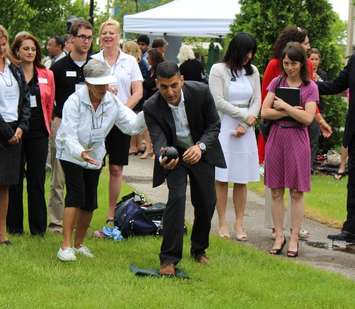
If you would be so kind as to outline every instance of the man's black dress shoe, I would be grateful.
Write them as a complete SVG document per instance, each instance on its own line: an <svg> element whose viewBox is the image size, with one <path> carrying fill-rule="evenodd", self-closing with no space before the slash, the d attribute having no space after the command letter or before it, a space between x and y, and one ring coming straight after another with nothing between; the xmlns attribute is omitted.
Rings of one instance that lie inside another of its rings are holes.
<svg viewBox="0 0 355 309"><path fill-rule="evenodd" d="M342 231L338 234L332 234L327 236L327 238L331 240L344 241L352 243L355 243L355 234L346 231Z"/></svg>

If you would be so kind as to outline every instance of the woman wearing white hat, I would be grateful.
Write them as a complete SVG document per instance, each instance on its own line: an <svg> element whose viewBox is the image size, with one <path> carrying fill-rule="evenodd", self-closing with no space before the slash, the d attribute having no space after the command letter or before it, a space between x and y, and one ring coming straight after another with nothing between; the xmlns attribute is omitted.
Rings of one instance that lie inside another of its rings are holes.
<svg viewBox="0 0 355 309"><path fill-rule="evenodd" d="M105 138L115 124L125 134L134 135L140 133L145 127L142 113L137 115L130 109L120 102L117 97L108 91L108 85L115 81L115 77L111 75L108 65L97 60L90 60L84 68L84 73L86 85L71 95L64 105L62 122L57 134L56 142L57 150L57 157L60 161L64 171L66 183L66 192L64 216L63 243L56 256L62 261L76 261L76 253L93 258L91 251L83 244L86 233L92 218L93 212L97 207L97 187L103 159L106 153L105 144ZM73 248L72 245L72 236L75 225L76 229Z"/></svg>

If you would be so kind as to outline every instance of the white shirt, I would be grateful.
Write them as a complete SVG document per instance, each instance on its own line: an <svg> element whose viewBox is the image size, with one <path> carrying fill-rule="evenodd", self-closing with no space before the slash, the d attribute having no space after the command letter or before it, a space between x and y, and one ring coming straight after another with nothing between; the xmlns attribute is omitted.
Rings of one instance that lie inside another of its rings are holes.
<svg viewBox="0 0 355 309"><path fill-rule="evenodd" d="M3 118L5 122L13 122L18 120L18 106L20 94L20 90L17 81L11 71L9 67L10 61L6 58L5 63L4 72L0 72L0 114Z"/></svg>
<svg viewBox="0 0 355 309"><path fill-rule="evenodd" d="M107 63L104 57L103 50L100 51L100 52L92 56L92 58L100 61L105 62L111 67L111 71L114 76L116 76L117 82L112 84L118 88L118 92L117 95L120 101L126 104L128 99L132 96L131 87L132 82L137 81L144 81L138 64L136 60L133 56L127 54L121 51L117 60L116 63L111 66Z"/></svg>
<svg viewBox="0 0 355 309"><path fill-rule="evenodd" d="M183 92L181 90L181 99L178 105L177 106L169 104L168 104L172 112L172 113L174 120L176 132L178 146L182 147L183 148L188 148L194 144L191 135L187 117L185 108Z"/></svg>
<svg viewBox="0 0 355 309"><path fill-rule="evenodd" d="M102 166L102 161L106 153L105 144L105 138L115 124L124 134L135 135L143 131L145 127L143 112L141 112L137 115L130 109L120 102L116 96L109 92L106 93L96 111L94 109L91 103L87 86L85 85L70 96L64 104L62 120L56 136L57 158L74 163L88 169L98 169ZM89 164L81 158L81 153L90 148L94 149L89 155L98 162L98 165Z"/></svg>

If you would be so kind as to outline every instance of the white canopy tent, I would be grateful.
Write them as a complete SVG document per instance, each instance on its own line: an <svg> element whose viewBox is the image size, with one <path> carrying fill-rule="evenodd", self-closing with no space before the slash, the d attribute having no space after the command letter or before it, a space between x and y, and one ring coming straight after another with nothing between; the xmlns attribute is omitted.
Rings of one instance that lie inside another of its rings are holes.
<svg viewBox="0 0 355 309"><path fill-rule="evenodd" d="M239 0L176 0L166 4L137 14L124 16L124 20L123 31L127 33L136 33L152 35L177 36L220 37L227 35L230 32L229 27L233 23L235 16L240 10Z"/></svg>

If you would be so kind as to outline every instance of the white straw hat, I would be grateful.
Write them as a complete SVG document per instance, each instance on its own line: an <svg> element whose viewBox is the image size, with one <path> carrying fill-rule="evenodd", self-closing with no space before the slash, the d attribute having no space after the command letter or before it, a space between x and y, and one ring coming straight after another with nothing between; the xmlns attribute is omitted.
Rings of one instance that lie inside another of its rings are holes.
<svg viewBox="0 0 355 309"><path fill-rule="evenodd" d="M116 77L112 75L111 71L109 67L106 63L99 61L95 59L90 59L86 65L85 65L83 70L84 72L85 81L90 84L95 85L102 85L111 84L117 81Z"/></svg>

